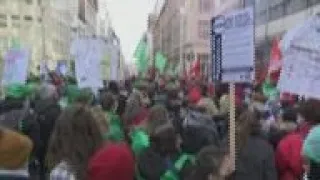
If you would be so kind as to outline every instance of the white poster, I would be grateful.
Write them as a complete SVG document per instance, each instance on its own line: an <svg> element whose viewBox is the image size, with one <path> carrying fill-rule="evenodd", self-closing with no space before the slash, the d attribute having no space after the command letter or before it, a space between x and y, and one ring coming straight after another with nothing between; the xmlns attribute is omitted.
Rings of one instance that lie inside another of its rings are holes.
<svg viewBox="0 0 320 180"><path fill-rule="evenodd" d="M278 87L281 92L287 92L299 95L316 98L320 98L320 54L310 53L307 51L292 50L283 58L283 67L279 82Z"/></svg>
<svg viewBox="0 0 320 180"><path fill-rule="evenodd" d="M101 61L103 57L103 51L105 47L105 45L103 41L99 39L91 38L81 38L74 41L71 48L71 52L75 57L75 68L78 85L80 88L89 87L93 88L96 87L101 87L102 85L101 72Z"/></svg>
<svg viewBox="0 0 320 180"><path fill-rule="evenodd" d="M5 54L4 61L4 70L3 75L2 84L5 85L16 83L20 83L24 84L27 78L27 75L29 58L30 52L26 49L11 49Z"/></svg>
<svg viewBox="0 0 320 180"><path fill-rule="evenodd" d="M214 24L214 31L216 35L221 35L222 50L221 59L222 57L221 64L222 82L249 82L253 80L254 76L254 61L255 57L254 55L255 51L254 44L254 16L253 9L254 8L250 7L245 9L235 11L231 13L217 17Z"/></svg>

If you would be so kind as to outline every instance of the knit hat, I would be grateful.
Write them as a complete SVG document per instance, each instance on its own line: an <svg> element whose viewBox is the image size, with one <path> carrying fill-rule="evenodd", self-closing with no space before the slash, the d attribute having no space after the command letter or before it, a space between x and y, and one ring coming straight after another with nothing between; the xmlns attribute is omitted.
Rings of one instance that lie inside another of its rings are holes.
<svg viewBox="0 0 320 180"><path fill-rule="evenodd" d="M320 125L316 125L318 126L313 127L310 131L307 137L304 142L303 147L303 155L314 162L319 164L320 162Z"/></svg>
<svg viewBox="0 0 320 180"><path fill-rule="evenodd" d="M133 180L135 175L135 165L134 158L129 146L125 144L108 144L96 152L92 157L89 162L88 171L88 180Z"/></svg>

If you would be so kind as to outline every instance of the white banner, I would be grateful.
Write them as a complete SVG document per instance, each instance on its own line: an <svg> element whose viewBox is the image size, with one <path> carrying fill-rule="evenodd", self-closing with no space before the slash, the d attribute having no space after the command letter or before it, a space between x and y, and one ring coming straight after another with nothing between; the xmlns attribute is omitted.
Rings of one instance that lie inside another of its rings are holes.
<svg viewBox="0 0 320 180"><path fill-rule="evenodd" d="M221 35L221 44L222 52L221 59L222 57L221 64L222 82L249 82L253 80L254 76L254 62L255 58L254 53L255 53L254 42L254 18L253 7L248 8L234 11L234 12L223 15L216 18L214 24L214 32L217 36Z"/></svg>
<svg viewBox="0 0 320 180"><path fill-rule="evenodd" d="M103 51L105 48L105 44L102 40L94 38L81 38L74 40L71 49L71 54L75 56L75 68L78 85L80 88L89 87L93 88L100 87L102 86L101 71L101 61L103 57Z"/></svg>
<svg viewBox="0 0 320 180"><path fill-rule="evenodd" d="M320 54L312 54L308 52L293 50L284 57L283 62L283 67L278 86L281 92L287 92L299 95L316 98L320 98L320 88L319 90L320 84Z"/></svg>
<svg viewBox="0 0 320 180"><path fill-rule="evenodd" d="M16 83L20 83L24 84L27 78L28 65L29 61L30 52L26 49L11 49L5 54L4 61L4 70L3 75L2 84L5 85Z"/></svg>
<svg viewBox="0 0 320 180"><path fill-rule="evenodd" d="M278 86L281 92L287 92L307 97L316 98L320 98L320 30L320 16L313 16L302 24L291 30L286 33L282 41L283 61L283 68L281 73L279 82Z"/></svg>

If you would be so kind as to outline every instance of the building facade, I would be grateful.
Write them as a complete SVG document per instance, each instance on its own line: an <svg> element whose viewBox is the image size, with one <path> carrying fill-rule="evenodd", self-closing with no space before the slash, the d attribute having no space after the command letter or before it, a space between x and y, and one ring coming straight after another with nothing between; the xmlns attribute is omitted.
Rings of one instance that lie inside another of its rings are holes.
<svg viewBox="0 0 320 180"><path fill-rule="evenodd" d="M281 37L283 34L297 25L303 22L308 18L313 15L320 12L320 0L264 0L266 1L258 0L228 0L226 1L216 0L216 7L214 16L225 13L234 9L247 7L250 6L254 7L255 17L255 32L256 54L256 68L264 68L267 64L269 60L270 51L272 39L276 37Z"/></svg>
<svg viewBox="0 0 320 180"><path fill-rule="evenodd" d="M70 32L71 16L66 9L59 9L59 7L55 7L53 1L29 0L0 0L0 54L3 54L10 48L17 45L28 48L31 51L30 71L36 74L38 73L38 68L42 60L46 60L47 63L52 69L55 65L57 60L67 59L69 56L68 48L70 44Z"/></svg>
<svg viewBox="0 0 320 180"><path fill-rule="evenodd" d="M75 38L81 36L95 36L97 31L97 15L99 7L98 5L99 5L97 0L68 0L69 6L69 11L71 12L72 16L72 38Z"/></svg>
<svg viewBox="0 0 320 180"><path fill-rule="evenodd" d="M155 52L160 50L167 56L170 64L184 64L184 66L197 59L201 60L203 67L203 71L206 71L210 52L210 23L215 5L215 0L200 0L196 1L192 0L178 0L174 1L166 0L162 6L161 10L155 21L152 21L151 26L153 38L153 48Z"/></svg>

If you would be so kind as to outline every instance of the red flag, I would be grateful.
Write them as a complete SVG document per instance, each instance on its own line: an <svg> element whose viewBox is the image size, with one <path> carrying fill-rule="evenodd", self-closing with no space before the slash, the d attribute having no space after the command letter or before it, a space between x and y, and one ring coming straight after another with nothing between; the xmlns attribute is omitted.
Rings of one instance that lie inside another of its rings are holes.
<svg viewBox="0 0 320 180"><path fill-rule="evenodd" d="M279 45L280 41L278 37L274 38L273 40L271 49L270 58L268 72L269 74L275 71L277 71L281 69L281 61L282 57L281 52Z"/></svg>
<svg viewBox="0 0 320 180"><path fill-rule="evenodd" d="M201 75L201 64L200 60L196 60L192 63L190 71L190 75L193 77L200 77Z"/></svg>

